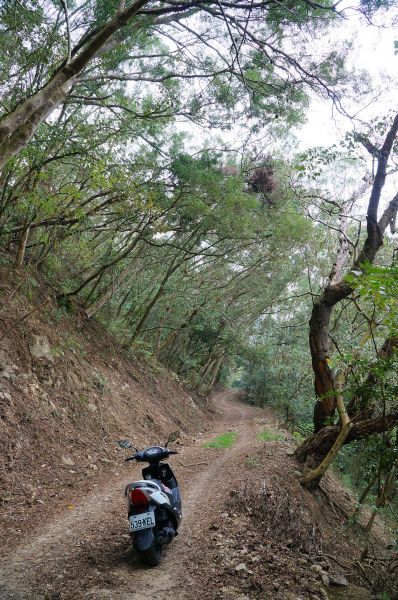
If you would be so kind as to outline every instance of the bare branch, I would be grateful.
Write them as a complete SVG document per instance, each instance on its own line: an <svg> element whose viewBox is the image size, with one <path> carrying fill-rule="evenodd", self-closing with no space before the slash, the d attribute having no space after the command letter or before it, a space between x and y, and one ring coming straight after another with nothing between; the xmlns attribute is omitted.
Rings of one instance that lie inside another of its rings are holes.
<svg viewBox="0 0 398 600"><path fill-rule="evenodd" d="M61 0L61 3L64 11L66 28L67 32L67 54L66 64L67 66L70 62L71 58L71 41L70 28L69 13L67 4L67 0Z"/></svg>

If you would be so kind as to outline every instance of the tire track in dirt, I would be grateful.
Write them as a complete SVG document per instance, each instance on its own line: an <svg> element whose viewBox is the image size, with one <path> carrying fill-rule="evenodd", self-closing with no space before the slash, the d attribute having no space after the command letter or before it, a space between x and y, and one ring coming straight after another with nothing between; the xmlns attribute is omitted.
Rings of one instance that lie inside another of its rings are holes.
<svg viewBox="0 0 398 600"><path fill-rule="evenodd" d="M259 446L256 437L259 420L268 416L263 410L250 407L237 401L238 394L232 390L216 393L212 401L220 413L208 438L231 429L238 432L237 442L228 450L209 450L202 447L203 437L194 446L184 447L179 459L173 463L182 491L184 517L179 536L167 550L160 566L155 569L149 569L142 566L133 554L126 524L126 512L123 495L124 484L141 477L135 469L122 477L115 477L102 489L97 489L80 505L52 523L39 535L0 560L0 600L133 600L151 600L161 593L163 598L177 600L198 598L197 591L189 589L192 584L189 569L183 573L183 558L192 555L191 568L195 569L195 554L201 551L199 545L201 537L205 535L206 526L219 512L234 485L234 479L245 470L245 455ZM270 416L269 425L274 425Z"/></svg>

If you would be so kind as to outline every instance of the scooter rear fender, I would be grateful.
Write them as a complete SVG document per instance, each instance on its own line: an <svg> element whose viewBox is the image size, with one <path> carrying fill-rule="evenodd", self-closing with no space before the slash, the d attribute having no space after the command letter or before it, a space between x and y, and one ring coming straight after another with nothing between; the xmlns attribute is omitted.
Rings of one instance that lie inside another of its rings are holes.
<svg viewBox="0 0 398 600"><path fill-rule="evenodd" d="M150 548L154 540L154 535L153 528L149 528L137 532L132 535L134 535L135 545L138 551L142 552Z"/></svg>

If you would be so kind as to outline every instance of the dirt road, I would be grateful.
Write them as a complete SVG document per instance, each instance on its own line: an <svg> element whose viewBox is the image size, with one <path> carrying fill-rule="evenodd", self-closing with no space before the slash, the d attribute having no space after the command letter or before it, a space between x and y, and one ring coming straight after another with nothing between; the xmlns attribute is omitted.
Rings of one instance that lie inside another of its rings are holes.
<svg viewBox="0 0 398 600"><path fill-rule="evenodd" d="M223 505L236 479L245 469L245 457L258 446L256 431L264 426L265 412L240 403L235 392L223 391L214 396L213 401L218 413L211 432L192 441L190 445L183 446L180 456L172 462L182 489L184 520L178 537L167 550L161 565L153 570L142 566L133 554L127 528L123 491L125 483L141 477L138 465L121 465L121 473L105 486L97 487L90 496L77 500L66 513L47 526L38 536L26 539L24 545L8 553L6 547L0 551L0 600L151 600L161 592L163 599L193 599L199 597L197 589L193 589L192 575L195 570L195 556L206 548L206 524L221 514ZM202 446L205 439L232 429L238 433L237 441L229 450L207 449ZM193 560L183 561L188 556Z"/></svg>

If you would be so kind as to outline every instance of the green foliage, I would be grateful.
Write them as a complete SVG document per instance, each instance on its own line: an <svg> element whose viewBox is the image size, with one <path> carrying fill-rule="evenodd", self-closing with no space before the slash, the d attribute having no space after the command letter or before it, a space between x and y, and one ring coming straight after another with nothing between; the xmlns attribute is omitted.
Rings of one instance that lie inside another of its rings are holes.
<svg viewBox="0 0 398 600"><path fill-rule="evenodd" d="M309 436L304 436L298 431L294 431L293 434L292 433L294 439L297 443L299 445Z"/></svg>
<svg viewBox="0 0 398 600"><path fill-rule="evenodd" d="M204 443L203 447L207 448L211 448L224 449L231 447L237 439L237 432L227 432L218 436L211 441Z"/></svg>
<svg viewBox="0 0 398 600"><path fill-rule="evenodd" d="M280 441L284 440L284 436L281 434L273 432L266 428L265 428L257 434L257 439L261 441L267 442L274 441Z"/></svg>
<svg viewBox="0 0 398 600"><path fill-rule="evenodd" d="M394 0L360 0L360 5L363 11L369 16L373 15L377 11L383 8L389 8L395 5Z"/></svg>
<svg viewBox="0 0 398 600"><path fill-rule="evenodd" d="M370 301L377 312L379 323L387 328L388 332L392 336L396 335L398 331L398 267L394 265L392 266L382 266L365 264L361 273L351 273L346 276L346 281L350 283L364 301Z"/></svg>
<svg viewBox="0 0 398 600"><path fill-rule="evenodd" d="M109 19L113 17L117 10L119 4L119 0L100 0L95 3L93 12L95 19L95 23L97 27L103 26Z"/></svg>
<svg viewBox="0 0 398 600"><path fill-rule="evenodd" d="M272 316L264 318L258 334L261 335L261 342L245 348L240 363L243 373L240 378L240 385L247 390L248 398L253 400L254 404L261 406L269 405L275 408L294 431L299 427L302 434L311 433L312 429L311 418L312 414L313 392L311 376L308 370L309 356L308 356L306 323L299 311L292 319L284 319L282 323ZM310 425L305 430L300 426L306 422Z"/></svg>
<svg viewBox="0 0 398 600"><path fill-rule="evenodd" d="M25 279L24 281L23 288L23 292L28 300L32 300L37 296L37 292L39 287L39 284L36 278L30 274L28 274Z"/></svg>
<svg viewBox="0 0 398 600"><path fill-rule="evenodd" d="M104 394L106 388L107 380L107 379L103 374L96 370L93 374L93 383L94 387L98 389L101 395Z"/></svg>

